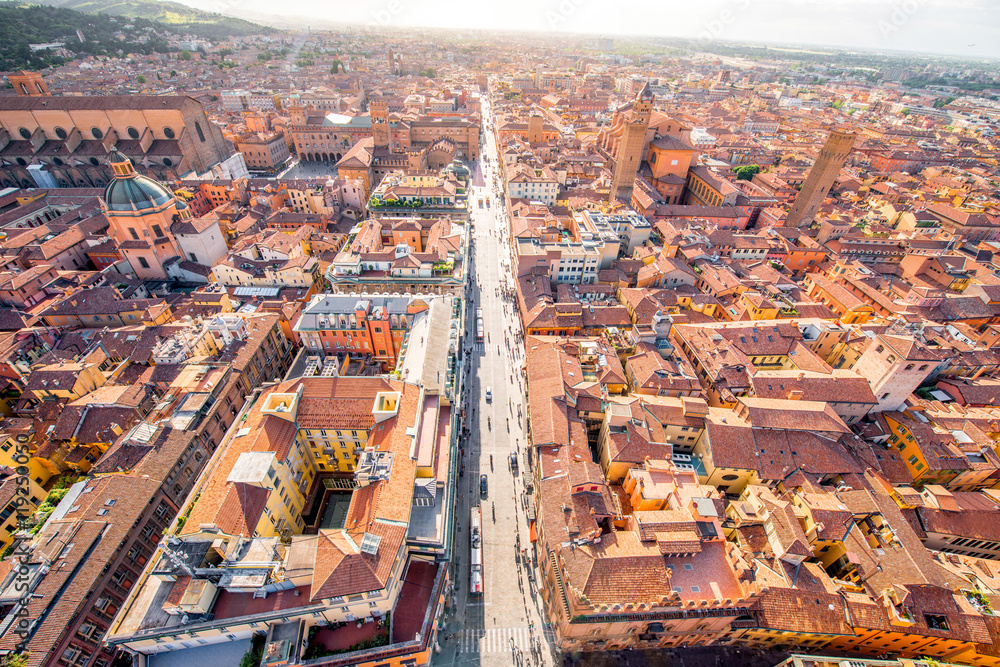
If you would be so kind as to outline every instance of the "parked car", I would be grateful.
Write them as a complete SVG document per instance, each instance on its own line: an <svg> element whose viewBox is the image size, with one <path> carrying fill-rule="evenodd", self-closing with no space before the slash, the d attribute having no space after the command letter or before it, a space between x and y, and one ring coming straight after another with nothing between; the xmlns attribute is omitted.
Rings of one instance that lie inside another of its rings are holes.
<svg viewBox="0 0 1000 667"><path fill-rule="evenodd" d="M486 496L488 493L488 483L486 474L481 474L480 481L480 491L482 496Z"/></svg>
<svg viewBox="0 0 1000 667"><path fill-rule="evenodd" d="M492 391L490 386L487 386L485 395L487 402L491 402L492 400Z"/></svg>

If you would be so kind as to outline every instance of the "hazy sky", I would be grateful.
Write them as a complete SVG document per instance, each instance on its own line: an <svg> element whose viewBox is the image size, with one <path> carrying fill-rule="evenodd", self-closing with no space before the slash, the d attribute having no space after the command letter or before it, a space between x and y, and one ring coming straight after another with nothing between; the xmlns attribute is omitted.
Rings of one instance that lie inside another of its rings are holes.
<svg viewBox="0 0 1000 667"><path fill-rule="evenodd" d="M236 15L243 11L302 17L318 17L353 24L491 29L645 35L824 44L841 46L992 57L1000 57L1000 0L547 0L326 0L281 0L182 0L186 4Z"/></svg>

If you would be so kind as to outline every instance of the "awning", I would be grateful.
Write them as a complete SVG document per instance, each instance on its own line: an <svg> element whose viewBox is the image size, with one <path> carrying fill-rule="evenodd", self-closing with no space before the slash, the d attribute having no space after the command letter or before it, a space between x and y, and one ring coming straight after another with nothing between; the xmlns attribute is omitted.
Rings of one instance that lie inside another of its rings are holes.
<svg viewBox="0 0 1000 667"><path fill-rule="evenodd" d="M536 521L532 520L529 525L529 534L531 543L535 543L537 540Z"/></svg>

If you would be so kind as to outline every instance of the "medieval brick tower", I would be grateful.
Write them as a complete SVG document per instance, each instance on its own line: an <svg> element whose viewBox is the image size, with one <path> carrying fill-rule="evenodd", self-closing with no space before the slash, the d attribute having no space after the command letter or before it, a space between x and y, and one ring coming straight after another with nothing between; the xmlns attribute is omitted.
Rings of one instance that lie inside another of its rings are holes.
<svg viewBox="0 0 1000 667"><path fill-rule="evenodd" d="M811 224L816 213L832 187L853 146L856 136L853 132L833 130L830 134L793 204L784 224L787 227L804 227Z"/></svg>
<svg viewBox="0 0 1000 667"><path fill-rule="evenodd" d="M635 179L643 157L643 151L652 111L654 98L647 81L635 98L630 109L623 113L621 119L620 135L615 156L615 164L609 196L609 201L613 201L617 198L630 202Z"/></svg>
<svg viewBox="0 0 1000 667"><path fill-rule="evenodd" d="M543 132L544 120L541 114L536 111L532 113L528 120L528 144L534 144L541 143L543 139Z"/></svg>
<svg viewBox="0 0 1000 667"><path fill-rule="evenodd" d="M390 129L388 117L388 105L386 100L380 96L376 95L369 100L369 109L371 120L375 148L387 148L390 143Z"/></svg>

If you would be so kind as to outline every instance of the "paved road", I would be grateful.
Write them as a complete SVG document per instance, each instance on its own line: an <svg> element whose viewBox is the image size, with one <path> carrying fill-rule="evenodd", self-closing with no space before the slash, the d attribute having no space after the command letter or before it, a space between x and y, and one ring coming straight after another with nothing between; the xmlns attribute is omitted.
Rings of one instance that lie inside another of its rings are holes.
<svg viewBox="0 0 1000 667"><path fill-rule="evenodd" d="M302 161L294 161L290 166L276 176L276 178L286 179L303 178L313 178L321 176L326 177L331 179L336 178L337 174L335 163L312 162Z"/></svg>
<svg viewBox="0 0 1000 667"><path fill-rule="evenodd" d="M535 589L536 573L524 560L533 557L526 515L527 498L524 481L529 480L523 423L524 409L523 349L514 301L510 244L502 193L493 185L498 177L495 139L490 129L483 138L481 162L474 167L470 201L474 226L474 252L470 274L476 276L471 288L466 337L467 353L467 414L474 410L464 456L465 474L460 479L458 520L455 613L445 632L434 665L463 666L556 665L550 634L544 630L541 600ZM478 502L483 508L483 540L484 596L480 599L468 597L469 511ZM482 308L487 342L475 343L475 308ZM479 495L479 474L487 474L488 494ZM484 102L484 128L493 122L488 102ZM517 451L519 467L512 470L508 456ZM479 198L489 199L489 207L478 208ZM492 389L492 401L485 400L487 388Z"/></svg>

